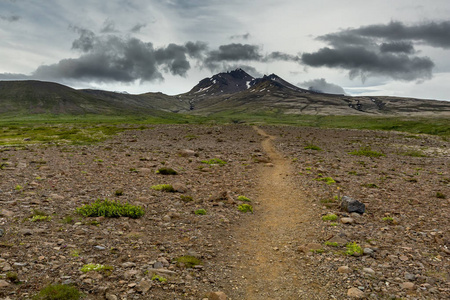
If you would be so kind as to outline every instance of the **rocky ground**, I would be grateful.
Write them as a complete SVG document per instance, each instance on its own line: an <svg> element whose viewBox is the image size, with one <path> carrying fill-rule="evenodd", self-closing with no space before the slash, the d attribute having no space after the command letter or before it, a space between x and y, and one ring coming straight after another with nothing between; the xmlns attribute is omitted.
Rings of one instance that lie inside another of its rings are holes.
<svg viewBox="0 0 450 300"><path fill-rule="evenodd" d="M230 299L296 299L345 299L349 297L381 299L445 299L450 297L450 220L450 199L449 143L441 138L388 132L262 126L260 132L247 125L212 126L178 125L155 125L143 130L127 131L103 143L87 146L75 146L50 144L0 148L0 277L0 299L28 299L49 283L73 284L89 299L223 299L223 293ZM85 218L75 212L77 207L105 198L142 206L146 214L140 218ZM345 194L366 204L365 214L347 213L340 209L338 199ZM273 181L287 190L287 194L268 196L269 176L276 176ZM110 272L82 272L80 268L89 263L114 267ZM236 208L245 202L237 199L240 194L250 198L255 213L242 213ZM386 156L370 157L348 154L368 146ZM365 253L348 256L345 245L355 241ZM176 260L187 255L198 258L200 263L191 267ZM154 191L150 188L158 184L172 184L177 192ZM172 167L179 175L162 175L155 172L162 167ZM261 143L267 139L262 133L272 136L273 152ZM224 165L203 163L214 158L224 160ZM338 216L335 221L323 221L322 217L331 214ZM49 216L46 220L31 221L36 214ZM206 209L206 215L195 215L197 209ZM260 287L272 277L274 283ZM155 275L168 280L160 283ZM321 150L305 149L317 145ZM289 229L278 231L279 226Z"/></svg>

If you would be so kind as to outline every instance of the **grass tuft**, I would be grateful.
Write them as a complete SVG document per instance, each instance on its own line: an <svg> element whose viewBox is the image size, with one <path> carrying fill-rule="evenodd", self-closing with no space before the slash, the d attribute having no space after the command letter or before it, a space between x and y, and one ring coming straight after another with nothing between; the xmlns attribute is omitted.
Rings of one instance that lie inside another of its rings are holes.
<svg viewBox="0 0 450 300"><path fill-rule="evenodd" d="M364 147L363 147L358 150L353 151L349 153L349 154L353 155L371 157L380 157L385 156L385 154L372 150L370 146L366 146Z"/></svg>
<svg viewBox="0 0 450 300"><path fill-rule="evenodd" d="M67 285L59 284L54 284L52 285L48 285L42 289L41 289L39 293L35 295L32 299L35 300L76 300L81 299L84 295L75 287Z"/></svg>
<svg viewBox="0 0 450 300"><path fill-rule="evenodd" d="M175 192L175 190L172 185L168 184L158 184L160 185L155 185L150 188L153 190L160 191L171 192Z"/></svg>
<svg viewBox="0 0 450 300"><path fill-rule="evenodd" d="M98 199L94 203L80 207L76 209L77 213L78 213L86 217L97 217L101 216L108 217L123 217L138 218L144 215L144 210L139 206L130 205L129 203L121 203L117 201L102 200Z"/></svg>

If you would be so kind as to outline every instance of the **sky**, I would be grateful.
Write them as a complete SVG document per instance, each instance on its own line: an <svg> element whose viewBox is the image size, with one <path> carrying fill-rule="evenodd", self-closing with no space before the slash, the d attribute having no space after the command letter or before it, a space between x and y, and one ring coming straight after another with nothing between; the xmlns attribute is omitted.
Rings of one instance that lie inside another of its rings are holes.
<svg viewBox="0 0 450 300"><path fill-rule="evenodd" d="M274 73L295 85L326 92L354 95L379 95L450 100L450 0L421 1L415 0L377 0L371 1L337 0L245 0L115 0L103 1L81 0L0 0L0 80L40 80L57 82L78 89L89 88L132 93L161 92L171 95L187 92L202 79L220 72L241 68L256 78Z"/></svg>

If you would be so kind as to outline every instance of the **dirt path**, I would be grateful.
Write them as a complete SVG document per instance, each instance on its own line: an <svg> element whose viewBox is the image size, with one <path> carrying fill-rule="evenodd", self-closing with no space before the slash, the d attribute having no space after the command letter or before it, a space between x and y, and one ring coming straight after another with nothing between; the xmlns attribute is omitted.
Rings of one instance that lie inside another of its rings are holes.
<svg viewBox="0 0 450 300"><path fill-rule="evenodd" d="M263 167L260 176L259 193L259 204L254 216L239 234L240 242L239 248L241 254L244 258L240 266L245 284L245 299L319 299L320 289L311 279L305 278L306 274L302 269L303 268L300 256L296 250L297 246L306 242L313 233L309 232L308 221L312 217L305 197L301 190L295 186L291 178L294 174L288 159L284 158L274 147L275 137L269 135L259 127L253 127L264 139L262 143L263 148L273 164Z"/></svg>

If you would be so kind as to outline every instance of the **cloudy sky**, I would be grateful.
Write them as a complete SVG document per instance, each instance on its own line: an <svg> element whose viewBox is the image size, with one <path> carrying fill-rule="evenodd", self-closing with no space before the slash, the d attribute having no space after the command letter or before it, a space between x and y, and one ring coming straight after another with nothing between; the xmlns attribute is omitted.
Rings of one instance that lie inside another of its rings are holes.
<svg viewBox="0 0 450 300"><path fill-rule="evenodd" d="M226 0L116 0L102 1L80 0L0 0L0 80L31 79L54 81L76 88L92 88L139 93L160 91L167 94L179 94L189 90L202 79L216 73L241 67L253 76L273 73L298 86L331 92L344 92L351 95L387 95L450 100L450 1L386 0L367 1L353 0L319 0L315 1L291 0Z"/></svg>

